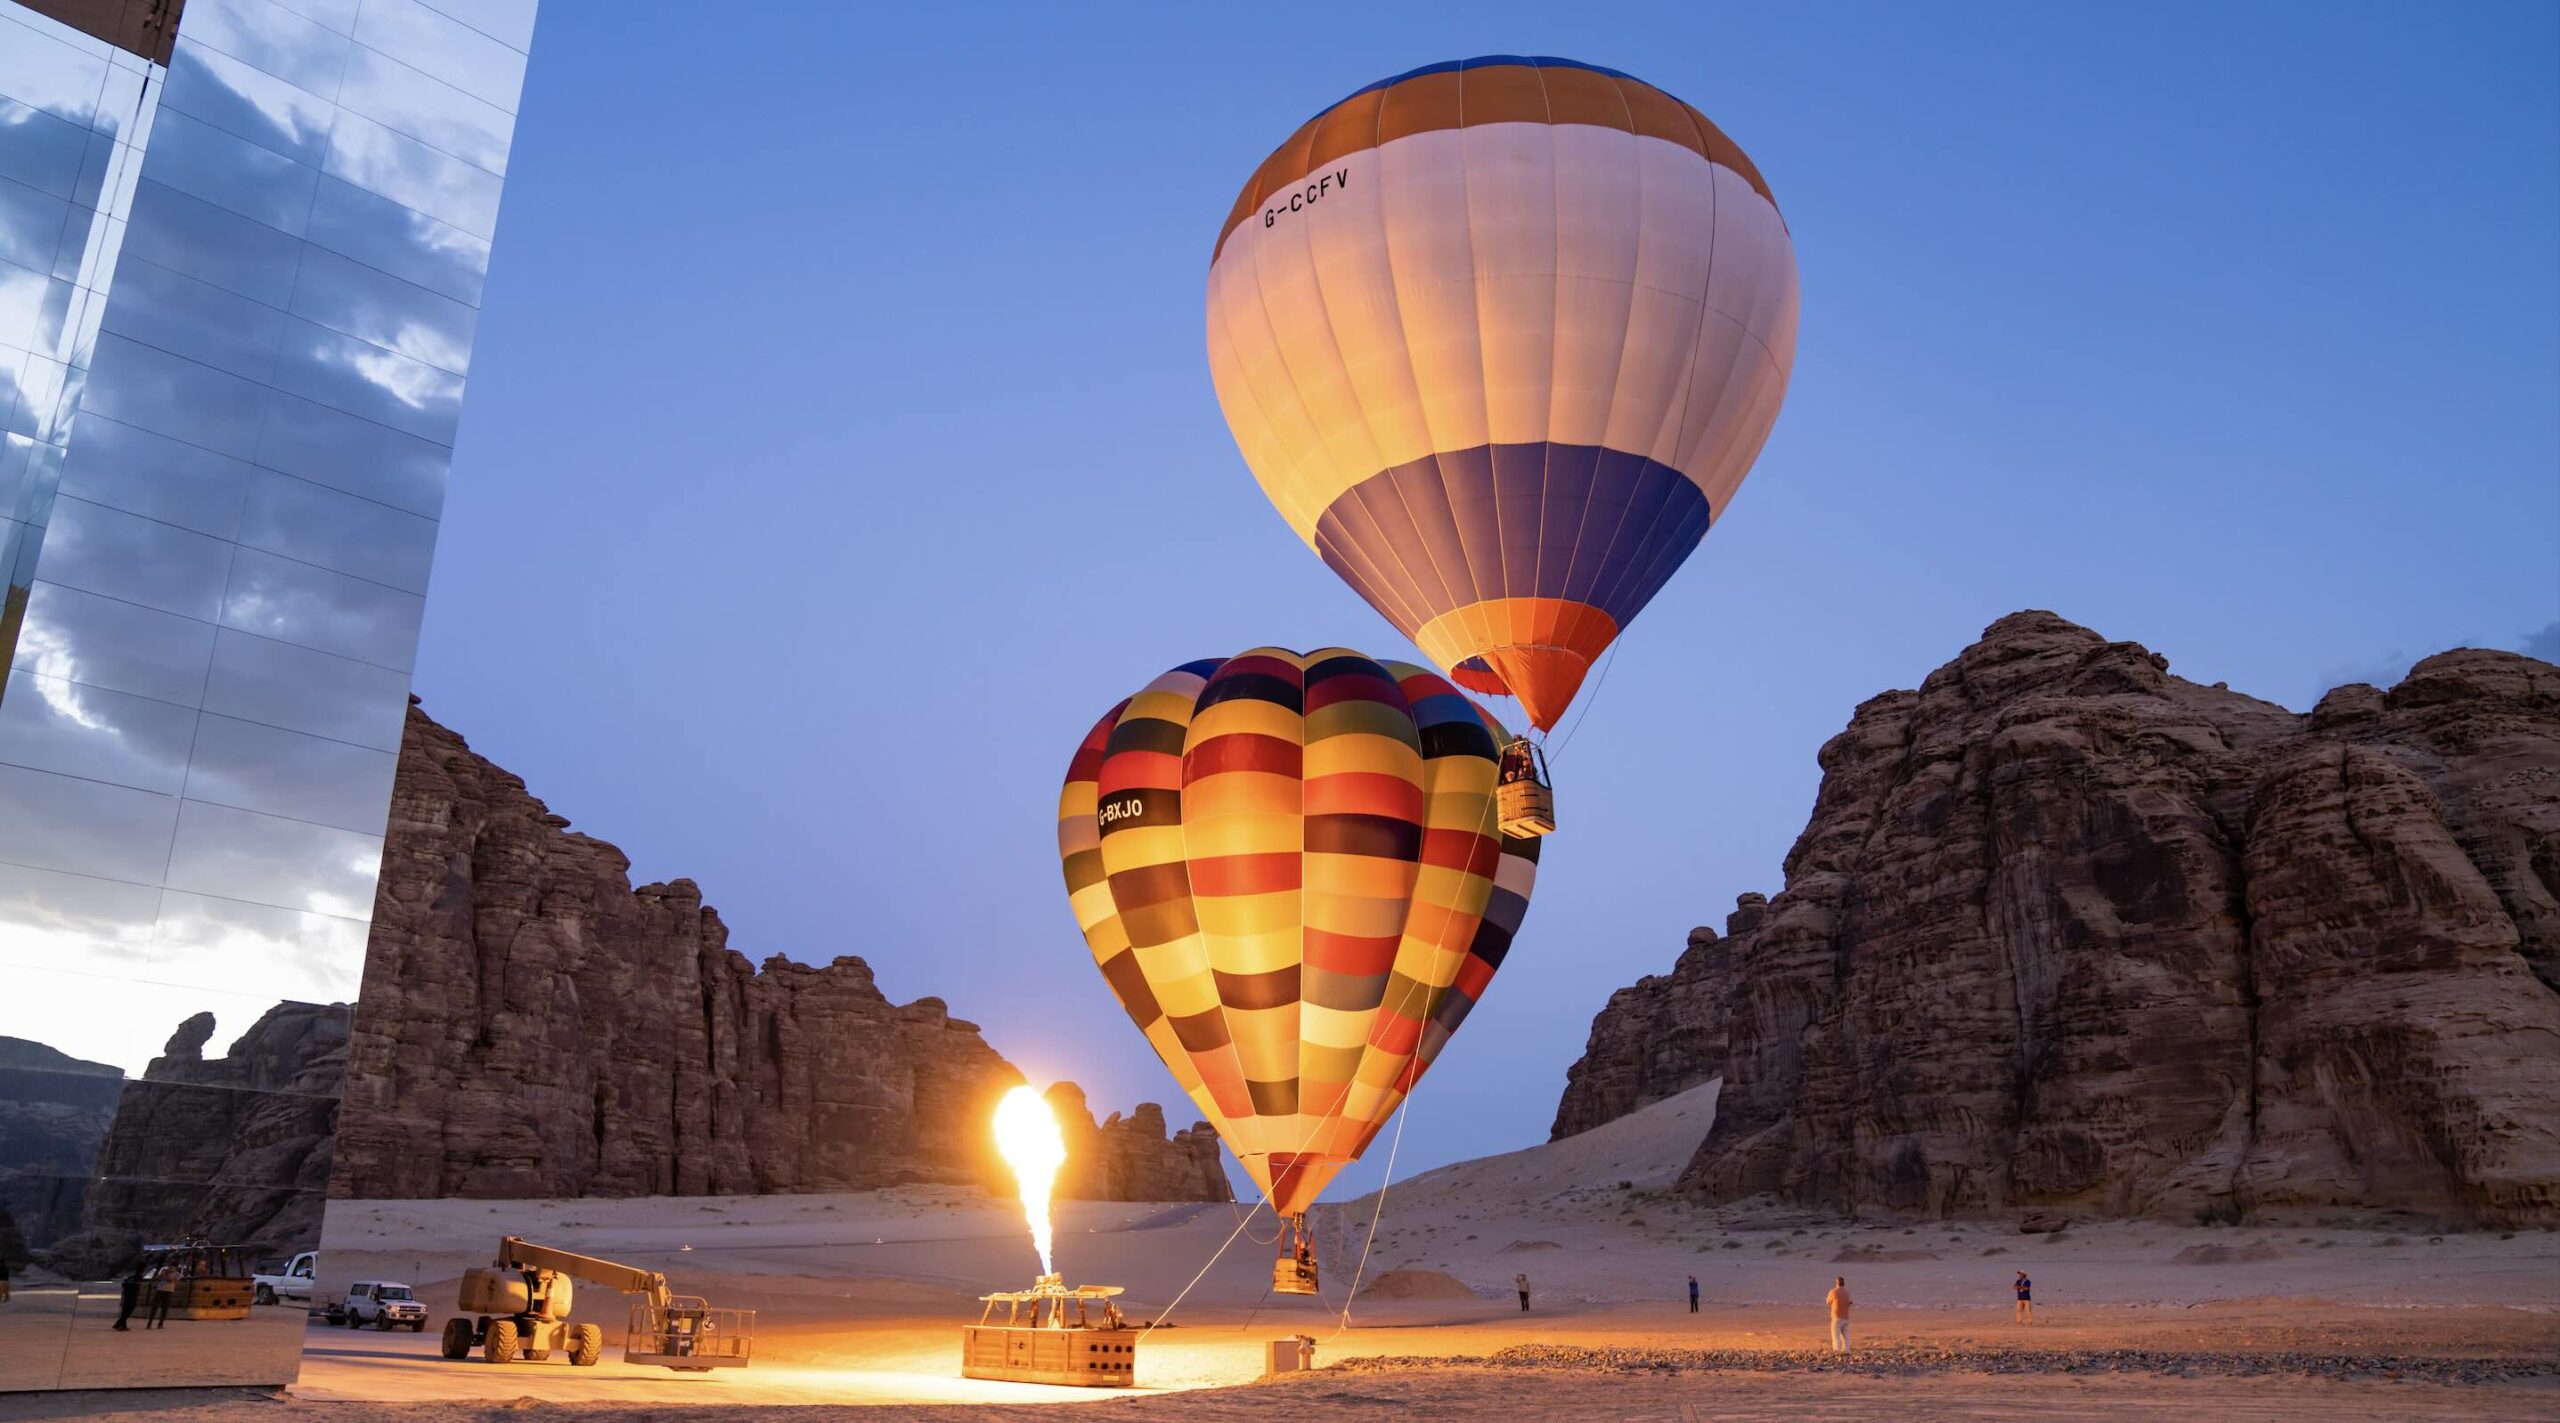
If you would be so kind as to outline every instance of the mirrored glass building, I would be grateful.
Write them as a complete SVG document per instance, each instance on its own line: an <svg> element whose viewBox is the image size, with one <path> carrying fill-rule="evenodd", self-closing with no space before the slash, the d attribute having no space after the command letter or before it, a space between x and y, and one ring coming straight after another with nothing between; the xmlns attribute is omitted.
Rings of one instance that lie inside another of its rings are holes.
<svg viewBox="0 0 2560 1423"><path fill-rule="evenodd" d="M0 651L0 972L0 1258L16 1288L0 1325L0 1389L291 1378L302 1329L226 1320L213 1373L187 1373L181 1330L151 1340L176 1373L82 1343L112 1339L123 1283L149 1246L233 1245L271 1261L316 1244L339 1057L362 964L416 640L534 21L535 0L0 0Z"/></svg>

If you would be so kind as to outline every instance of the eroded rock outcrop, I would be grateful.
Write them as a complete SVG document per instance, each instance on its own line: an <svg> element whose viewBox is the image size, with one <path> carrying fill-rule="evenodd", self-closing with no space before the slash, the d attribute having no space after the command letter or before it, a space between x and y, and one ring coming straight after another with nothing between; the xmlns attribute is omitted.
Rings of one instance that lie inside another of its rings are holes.
<svg viewBox="0 0 2560 1423"><path fill-rule="evenodd" d="M1594 1126L1678 1077L1716 1063L1724 1078L1718 1118L1683 1183L1718 1200L1770 1193L1805 1204L1937 1213L2044 1206L2186 1218L2381 1206L2486 1222L2560 1220L2560 667L2507 653L2463 649L2426 659L2395 688L2341 687L2308 715L2168 675L2166 658L2040 612L2007 617L1920 687L1871 699L1820 753L1824 776L1811 821L1786 860L1787 885L1750 927L1725 935L1721 993L1701 966L1629 989L1602 1014L1558 1116L1558 1133ZM1694 1046L1632 1067L1628 1045L1712 1035L1722 1013L1721 1051Z"/></svg>
<svg viewBox="0 0 2560 1423"><path fill-rule="evenodd" d="M336 1194L369 1198L761 1193L975 1182L1010 1187L985 1138L994 1102L1022 1076L938 998L891 1003L862 959L843 956L820 968L775 955L758 966L728 946L728 929L689 879L631 888L626 857L611 844L574 831L508 773L412 706L400 760L339 1129ZM1166 1141L1157 1114L1157 1148L1187 1162L1195 1148ZM1109 1140L1136 1155L1132 1127ZM1151 1183L1183 1173L1153 1169Z"/></svg>
<svg viewBox="0 0 2560 1423"><path fill-rule="evenodd" d="M1059 1122L1069 1155L1056 1187L1062 1198L1122 1201L1221 1201L1233 1199L1214 1129L1203 1121L1170 1136L1161 1105L1141 1102L1127 1119L1115 1112L1097 1126L1079 1086L1063 1082L1051 1086L1044 1094Z"/></svg>

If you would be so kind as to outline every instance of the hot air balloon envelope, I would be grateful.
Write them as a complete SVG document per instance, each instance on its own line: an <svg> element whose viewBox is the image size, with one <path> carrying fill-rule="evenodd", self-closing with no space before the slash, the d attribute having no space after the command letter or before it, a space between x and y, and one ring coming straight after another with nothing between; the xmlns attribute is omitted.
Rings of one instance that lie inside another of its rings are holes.
<svg viewBox="0 0 2560 1423"><path fill-rule="evenodd" d="M1792 243L1765 181L1743 151L1694 108L1624 73L1563 59L1499 56L1421 68L1362 90L1319 114L1270 155L1244 187L1219 236L1208 277L1207 347L1217 394L1241 451L1272 503L1326 563L1465 687L1517 696L1534 725L1551 729L1595 662L1721 516L1774 424L1791 368L1799 300Z"/></svg>
<svg viewBox="0 0 2560 1423"><path fill-rule="evenodd" d="M1506 955L1533 886L1539 841L1503 838L1496 820L1497 763L1509 734L1435 672L1335 648L1306 654L1265 648L1174 668L1104 716L1075 753L1060 799L1059 840L1072 907L1107 983L1184 1088L1285 1218L1301 1214L1335 1173L1369 1144L1463 1021Z"/></svg>

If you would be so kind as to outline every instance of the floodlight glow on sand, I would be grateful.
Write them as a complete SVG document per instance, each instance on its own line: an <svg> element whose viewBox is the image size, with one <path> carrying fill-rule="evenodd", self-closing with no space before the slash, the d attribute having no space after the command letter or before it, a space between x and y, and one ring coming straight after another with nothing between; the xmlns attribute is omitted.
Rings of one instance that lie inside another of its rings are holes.
<svg viewBox="0 0 2560 1423"><path fill-rule="evenodd" d="M1049 1105L1041 1095L1027 1085L1014 1088L1000 1101L993 1124L999 1151L1013 1170L1043 1276L1054 1274L1051 1193L1055 1178L1066 1157L1064 1140Z"/></svg>

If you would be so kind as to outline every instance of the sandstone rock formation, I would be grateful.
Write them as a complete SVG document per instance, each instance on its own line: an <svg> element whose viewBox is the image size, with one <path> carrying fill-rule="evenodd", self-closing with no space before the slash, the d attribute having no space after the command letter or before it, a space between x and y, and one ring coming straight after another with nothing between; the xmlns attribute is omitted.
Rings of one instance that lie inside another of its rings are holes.
<svg viewBox="0 0 2560 1423"><path fill-rule="evenodd" d="M1603 1010L1558 1114L1558 1134L1581 1130L1707 1074L1724 1076L1718 1117L1682 1183L1717 1200L1771 1193L1799 1204L1934 1213L2069 1207L2082 1212L2220 1218L2381 1206L2476 1222L2560 1221L2560 667L2513 654L2465 649L2426 659L2395 688L2340 687L2308 715L2168 675L2165 658L2041 612L2011 615L1921 685L1869 700L1819 755L1825 775L1810 823L1786 860L1786 890Z"/></svg>
<svg viewBox="0 0 2560 1423"><path fill-rule="evenodd" d="M1011 1189L984 1136L995 1100L1022 1077L935 997L893 1005L859 957L814 967L776 955L758 966L728 947L728 930L691 880L630 887L627 858L612 845L571 830L523 785L412 705L400 760L339 1129L335 1194L364 1198L749 1193L849 1189L922 1182L979 1182ZM1164 1140L1161 1115L1142 1114L1107 1139L1124 1160L1106 1180L1189 1181L1201 1193L1196 1143Z"/></svg>
<svg viewBox="0 0 2560 1423"><path fill-rule="evenodd" d="M220 1244L253 1245L278 1255L317 1245L348 1033L345 1006L284 1002L267 1011L218 1058L203 1055L217 1027L213 1014L200 1013L183 1022L141 1078L123 1084L87 1190L81 1231L53 1246L55 1267L94 1278L120 1268L138 1245L202 1235Z"/></svg>
<svg viewBox="0 0 2560 1423"><path fill-rule="evenodd" d="M1044 1093L1061 1126L1069 1157L1055 1189L1062 1198L1119 1201L1222 1201L1232 1199L1232 1189L1224 1171L1218 1136L1206 1123L1198 1123L1168 1138L1166 1120L1159 1104L1141 1103L1128 1119L1114 1112L1097 1127L1080 1087L1062 1081Z"/></svg>

